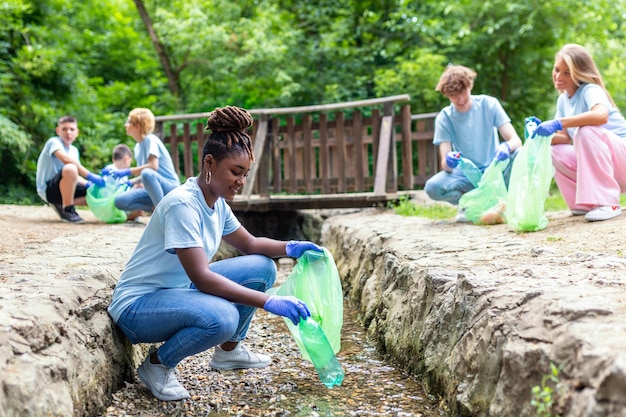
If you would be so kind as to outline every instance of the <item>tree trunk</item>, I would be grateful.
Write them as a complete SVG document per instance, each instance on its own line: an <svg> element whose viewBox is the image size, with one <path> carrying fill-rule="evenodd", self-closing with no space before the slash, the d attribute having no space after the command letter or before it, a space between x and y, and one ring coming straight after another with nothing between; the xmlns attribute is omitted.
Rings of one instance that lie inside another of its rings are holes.
<svg viewBox="0 0 626 417"><path fill-rule="evenodd" d="M151 40L154 46L164 71L168 80L168 85L171 92L178 102L180 92L178 76L177 73L173 71L169 58L154 29L152 21L146 10L143 0L133 0L145 25Z"/></svg>

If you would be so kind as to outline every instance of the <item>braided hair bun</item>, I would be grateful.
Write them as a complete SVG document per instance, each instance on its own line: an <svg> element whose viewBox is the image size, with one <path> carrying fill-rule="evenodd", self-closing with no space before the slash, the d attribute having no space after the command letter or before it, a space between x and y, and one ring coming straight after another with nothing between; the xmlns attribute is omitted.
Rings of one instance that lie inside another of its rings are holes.
<svg viewBox="0 0 626 417"><path fill-rule="evenodd" d="M242 108L234 106L227 106L222 108L216 108L210 115L207 121L206 129L211 131L203 150L203 154L211 153L215 158L219 160L235 151L244 151L249 155L252 161L254 161L251 136L246 131L253 123L253 119L249 112Z"/></svg>

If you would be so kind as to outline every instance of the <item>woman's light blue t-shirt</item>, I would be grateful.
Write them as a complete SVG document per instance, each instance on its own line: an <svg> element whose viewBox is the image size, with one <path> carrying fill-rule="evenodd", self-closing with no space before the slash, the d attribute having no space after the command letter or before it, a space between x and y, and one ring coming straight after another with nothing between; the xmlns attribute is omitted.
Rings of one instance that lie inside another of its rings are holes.
<svg viewBox="0 0 626 417"><path fill-rule="evenodd" d="M622 114L611 103L605 91L600 85L585 83L579 87L572 97L568 97L566 93L562 93L557 100L557 107L555 117L557 119L570 116L574 116L591 110L595 105L600 104L606 106L609 111L609 118L607 123L601 126L602 127L613 132L620 137L626 137L626 122ZM567 128L570 138L574 138L578 128L579 127Z"/></svg>
<svg viewBox="0 0 626 417"><path fill-rule="evenodd" d="M463 156L475 163L480 169L489 165L494 157L499 140L497 128L511 121L500 103L496 98L485 95L471 95L472 105L468 112L458 112L452 104L444 109L436 116L433 142L436 146L444 142L450 142L453 150L461 152Z"/></svg>
<svg viewBox="0 0 626 417"><path fill-rule="evenodd" d="M222 236L235 232L241 225L224 199L218 198L213 209L209 208L202 192L196 181L196 177L191 177L181 186L168 193L158 205L152 215L113 292L113 300L108 309L110 315L116 323L124 309L138 298L148 293L165 288L188 288L191 282L175 252L176 248L186 248L199 247L203 248L209 260L213 257L219 248Z"/></svg>
<svg viewBox="0 0 626 417"><path fill-rule="evenodd" d="M134 148L134 156L138 166L147 164L150 156L153 155L159 159L159 166L157 172L166 179L180 183L180 180L174 168L171 156L162 141L154 134L150 133L143 138L141 142L137 142Z"/></svg>

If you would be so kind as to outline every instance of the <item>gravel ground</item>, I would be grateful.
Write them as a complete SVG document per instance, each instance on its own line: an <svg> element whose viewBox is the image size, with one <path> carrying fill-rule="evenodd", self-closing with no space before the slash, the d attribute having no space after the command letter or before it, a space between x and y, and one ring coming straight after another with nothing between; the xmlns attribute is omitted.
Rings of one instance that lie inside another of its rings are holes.
<svg viewBox="0 0 626 417"><path fill-rule="evenodd" d="M398 416L409 417L446 415L435 399L427 395L416 380L405 375L378 356L375 350L366 340L361 326L352 319L347 308L342 333L342 347L337 357L342 364L346 375L342 385L329 389L322 384L312 364L302 359L298 348L282 318L259 311L253 320L246 344L253 350L272 355L273 363L265 369L222 371L212 370L208 364L213 350L186 359L178 365L179 381L190 391L191 398L183 401L163 402L153 397L149 391L136 377L113 395L112 402L103 415L107 417L132 416L240 416L244 417L263 416ZM279 284L287 277L293 265L293 261L284 259L279 262Z"/></svg>

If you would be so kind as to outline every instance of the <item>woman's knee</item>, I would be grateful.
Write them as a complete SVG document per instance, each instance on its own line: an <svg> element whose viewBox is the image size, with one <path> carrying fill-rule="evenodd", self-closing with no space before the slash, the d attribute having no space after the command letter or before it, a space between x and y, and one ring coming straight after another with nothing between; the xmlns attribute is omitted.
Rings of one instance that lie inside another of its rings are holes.
<svg viewBox="0 0 626 417"><path fill-rule="evenodd" d="M276 279L277 273L276 263L272 259L265 256L259 255L252 255L252 260L255 264L255 269L264 280L266 290L272 287Z"/></svg>
<svg viewBox="0 0 626 417"><path fill-rule="evenodd" d="M148 179L148 180L153 178L157 175L157 171L151 168L144 168L141 172L140 177L141 175L142 181Z"/></svg>

